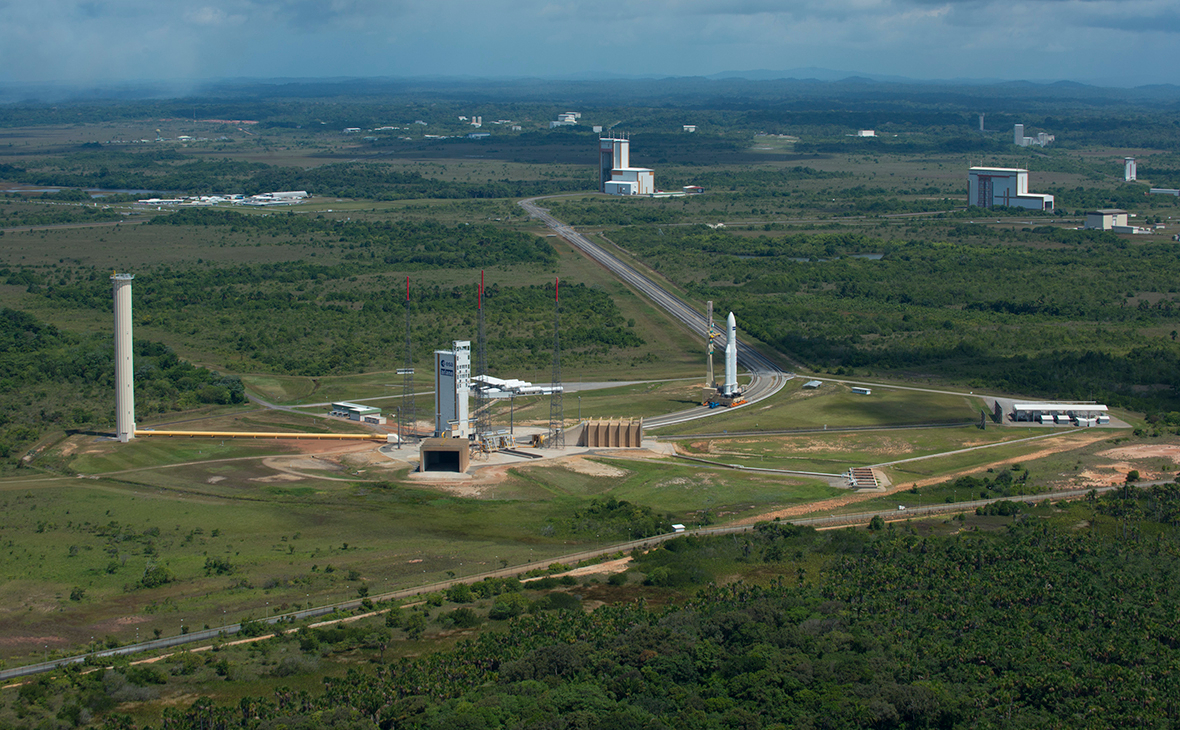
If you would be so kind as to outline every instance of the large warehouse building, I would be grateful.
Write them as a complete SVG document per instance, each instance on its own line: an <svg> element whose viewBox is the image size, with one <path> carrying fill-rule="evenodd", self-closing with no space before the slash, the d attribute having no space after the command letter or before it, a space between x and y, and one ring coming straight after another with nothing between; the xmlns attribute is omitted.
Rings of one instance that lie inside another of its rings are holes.
<svg viewBox="0 0 1180 730"><path fill-rule="evenodd" d="M1028 193L1028 171L1024 169L1004 168L972 167L969 171L969 179L968 204L985 208L1000 206L1019 207L1034 210L1050 211L1054 209L1054 195Z"/></svg>
<svg viewBox="0 0 1180 730"><path fill-rule="evenodd" d="M623 137L600 138L600 192L618 195L650 195L656 192L654 184L654 171L647 168L634 168L630 166L629 155L629 140Z"/></svg>

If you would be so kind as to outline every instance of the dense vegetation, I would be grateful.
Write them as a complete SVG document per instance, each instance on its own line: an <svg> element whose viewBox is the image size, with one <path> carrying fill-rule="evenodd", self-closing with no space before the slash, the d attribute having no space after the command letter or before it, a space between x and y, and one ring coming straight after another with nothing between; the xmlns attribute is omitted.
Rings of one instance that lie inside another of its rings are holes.
<svg viewBox="0 0 1180 730"><path fill-rule="evenodd" d="M689 291L700 300L712 299L735 311L743 328L814 367L951 373L999 390L1065 398L1097 398L1146 410L1179 411L1180 348L1172 336L1142 337L1142 328L1170 327L1180 314L1177 286L1180 276L1173 242L1131 244L1109 233L1043 226L1002 234L980 224L935 223L916 230L925 240L882 239L851 229L809 234L744 236L702 227L667 228L635 227L611 233L612 238L673 280L687 282Z"/></svg>
<svg viewBox="0 0 1180 730"><path fill-rule="evenodd" d="M331 164L308 169L242 161L197 159L174 150L139 152L101 150L48 158L22 165L0 164L0 179L27 184L92 188L166 191L196 194L239 193L248 195L281 190L305 190L313 195L390 200L425 198L505 198L586 189L592 185L591 180L492 181L481 183L446 182L428 178L417 172L397 170L386 165L353 163Z"/></svg>
<svg viewBox="0 0 1180 730"><path fill-rule="evenodd" d="M320 265L305 261L176 271L165 266L136 276L136 322L189 336L220 355L236 372L263 371L312 376L358 372L403 362L405 348L405 281L379 274L399 267L366 252L340 265ZM548 366L552 360L553 328L553 285L510 287L490 284L484 296L490 360L497 371ZM561 307L566 319L562 331L563 360L568 364L595 362L613 351L640 347L644 342L623 320L618 308L605 292L579 284L562 287ZM476 291L474 287L435 287L414 287L411 306L416 357L452 339L475 337ZM8 274L8 283L21 284L61 307L109 308L109 284L93 271L64 283L51 283L39 274L23 271ZM464 256L436 250L403 255L438 260ZM543 254L553 255L547 244Z"/></svg>
<svg viewBox="0 0 1180 730"><path fill-rule="evenodd" d="M1131 725L1168 727L1180 703L1180 647L1175 618L1180 592L1180 487L1170 485L1107 495L1063 512L1046 504L1027 514L969 519L992 527L939 536L907 526L825 532L768 522L739 537L680 538L636 556L632 571L644 577L662 606L630 601L583 612L576 598L587 589L571 586L540 602L519 597L520 584L482 585L446 597L459 605L492 598L502 610L533 606L506 625L440 653L359 668L325 679L322 695L281 686L270 698L246 698L227 708L202 700L185 709L165 708L166 728L463 728L1104 727ZM126 668L111 672L38 679L22 688L14 702L30 723L55 709L61 717L111 709L100 687L147 696L168 677ZM304 673L331 644L384 646L389 634L342 626L273 640L277 649L298 642L305 654L271 655L274 677ZM228 679L236 669L224 659L180 655L162 667L178 675L210 667ZM392 611L385 625L411 636L421 631L421 608ZM734 571L760 577L758 583L704 584ZM456 626L473 623L469 607L439 614ZM105 728L130 728L135 724L117 713L107 717ZM1083 528L1067 524L1087 516Z"/></svg>
<svg viewBox="0 0 1180 730"><path fill-rule="evenodd" d="M110 336L73 334L40 322L26 313L4 308L0 310L0 460L19 459L20 452L49 428L105 428L113 424L114 360ZM176 410L190 409L202 404L227 404L244 402L244 389L238 377L225 377L181 360L167 347L160 344L139 340L135 342L136 417Z"/></svg>

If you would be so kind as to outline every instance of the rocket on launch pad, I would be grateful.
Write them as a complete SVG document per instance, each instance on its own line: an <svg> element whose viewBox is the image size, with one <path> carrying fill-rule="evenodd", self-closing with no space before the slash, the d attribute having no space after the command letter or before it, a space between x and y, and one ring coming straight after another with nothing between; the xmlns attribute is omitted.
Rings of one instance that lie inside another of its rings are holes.
<svg viewBox="0 0 1180 730"><path fill-rule="evenodd" d="M725 379L721 389L723 395L733 395L738 392L737 373L737 351L736 320L734 314L730 312L727 318L727 341L725 351Z"/></svg>
<svg viewBox="0 0 1180 730"><path fill-rule="evenodd" d="M736 319L734 314L730 312L727 318L727 336L725 348L724 371L724 379L720 384L712 383L706 384L703 400L703 404L711 407L740 405L746 402L737 379L737 348Z"/></svg>

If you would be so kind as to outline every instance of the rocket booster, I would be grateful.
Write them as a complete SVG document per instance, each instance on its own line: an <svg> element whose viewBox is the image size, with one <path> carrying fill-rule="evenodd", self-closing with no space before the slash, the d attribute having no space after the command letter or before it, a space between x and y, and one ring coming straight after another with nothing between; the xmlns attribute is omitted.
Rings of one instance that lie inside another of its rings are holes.
<svg viewBox="0 0 1180 730"><path fill-rule="evenodd" d="M722 390L723 395L733 395L738 392L737 373L737 349L736 320L734 315L731 311L727 318L727 339L725 351L725 378Z"/></svg>

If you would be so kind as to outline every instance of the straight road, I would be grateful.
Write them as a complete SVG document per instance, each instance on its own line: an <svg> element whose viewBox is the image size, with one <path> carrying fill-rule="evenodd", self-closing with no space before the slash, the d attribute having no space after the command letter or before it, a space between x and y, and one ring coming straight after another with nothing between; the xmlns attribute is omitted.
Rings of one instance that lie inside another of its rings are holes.
<svg viewBox="0 0 1180 730"><path fill-rule="evenodd" d="M942 514L974 511L978 507L999 501L1032 502L1084 499L1091 490L1098 494L1125 488L1123 484L1089 490L1078 490L938 504L901 510L882 510L872 512L793 519L785 523L822 529L866 525L877 515L886 521L899 521ZM176 647L191 643L208 642L239 633L243 624L237 623L214 628L191 631L187 633L40 663L0 670L0 682L50 671L70 665L87 663L103 665L101 659ZM551 562L570 564L636 549L645 550L663 542L685 536L715 536L747 532L755 529L756 523L686 530L682 533L668 533L553 558ZM374 602L401 600L428 593L445 590L456 584L478 582L487 578L516 576L538 567L538 563L529 563L450 580L394 591L370 597ZM361 608L362 599L355 599L332 604L258 619L259 624L283 626L298 621L322 617L338 612L354 612ZM1133 485L1142 488L1165 482L1153 482Z"/></svg>
<svg viewBox="0 0 1180 730"><path fill-rule="evenodd" d="M625 263L569 226L552 216L548 210L540 207L536 201L564 196L543 196L519 201L519 205L534 218L542 221L559 236L582 253L601 265L622 281L644 295L704 341L707 336L707 321L703 314L631 266ZM773 362L739 339L737 357L739 365L751 372L752 380L746 390L747 406L765 399L778 392L793 375L784 371ZM643 420L645 430L704 417L719 412L702 406L694 409Z"/></svg>

